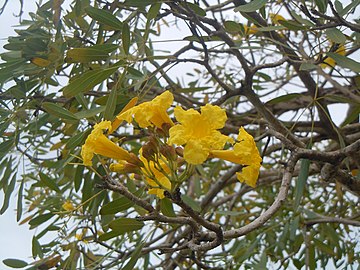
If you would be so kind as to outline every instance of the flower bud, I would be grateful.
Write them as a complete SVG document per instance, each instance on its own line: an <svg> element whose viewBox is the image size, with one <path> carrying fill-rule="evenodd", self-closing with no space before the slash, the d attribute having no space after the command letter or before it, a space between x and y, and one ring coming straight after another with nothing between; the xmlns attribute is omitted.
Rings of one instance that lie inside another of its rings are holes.
<svg viewBox="0 0 360 270"><path fill-rule="evenodd" d="M176 161L177 159L177 154L174 147L170 145L162 145L160 148L160 152L165 158L169 160Z"/></svg>
<svg viewBox="0 0 360 270"><path fill-rule="evenodd" d="M175 150L178 155L182 157L183 157L183 155L184 149L181 147L176 147Z"/></svg>
<svg viewBox="0 0 360 270"><path fill-rule="evenodd" d="M156 156L158 152L158 145L156 140L154 137L150 136L148 142L142 146L142 156L146 159L150 161L156 161Z"/></svg>
<svg viewBox="0 0 360 270"><path fill-rule="evenodd" d="M111 171L123 174L134 173L141 173L141 172L140 168L136 165L129 163L118 163L116 164L114 163L110 165L110 169Z"/></svg>
<svg viewBox="0 0 360 270"><path fill-rule="evenodd" d="M143 162L139 159L140 158L133 153L130 153L130 157L129 162L130 163L138 167L142 167L144 166Z"/></svg>

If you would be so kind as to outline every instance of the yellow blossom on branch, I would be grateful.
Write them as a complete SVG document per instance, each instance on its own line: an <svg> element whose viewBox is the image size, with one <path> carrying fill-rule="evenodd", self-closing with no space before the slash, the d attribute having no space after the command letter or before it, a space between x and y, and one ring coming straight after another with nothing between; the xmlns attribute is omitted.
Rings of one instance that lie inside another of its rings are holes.
<svg viewBox="0 0 360 270"><path fill-rule="evenodd" d="M166 165L164 161L160 160L162 156L160 154L157 162L147 160L142 154L142 148L140 151L140 160L143 162L144 166L141 170L149 187L148 193L156 195L158 198L163 199L164 197L164 191L166 190L171 191L171 183L167 176L171 173L170 168Z"/></svg>
<svg viewBox="0 0 360 270"><path fill-rule="evenodd" d="M141 128L145 128L151 126L155 126L161 128L164 123L168 124L173 125L173 123L171 119L167 113L168 108L170 107L173 101L173 96L170 91L166 91L152 100L151 101L145 102L133 107L118 115L117 119L121 121L124 120L130 123L134 120L138 123Z"/></svg>
<svg viewBox="0 0 360 270"><path fill-rule="evenodd" d="M212 156L218 158L242 165L244 166L241 172L237 172L237 177L240 182L244 182L251 187L255 187L257 181L262 160L261 158L253 137L245 131L245 130L242 126L239 130L239 134L237 138L237 143L233 146L233 150L212 150L211 153Z"/></svg>
<svg viewBox="0 0 360 270"><path fill-rule="evenodd" d="M71 201L67 200L62 206L63 209L67 211L74 211L76 209L72 203Z"/></svg>
<svg viewBox="0 0 360 270"><path fill-rule="evenodd" d="M184 150L184 159L191 164L201 164L206 160L211 150L223 148L226 142L231 141L230 138L220 133L218 130L224 127L227 118L225 110L219 107L208 104L201 107L201 113L193 109L185 110L178 106L174 109L175 117L180 124L178 124L170 128L169 133L170 134L169 143L181 145L185 145Z"/></svg>
<svg viewBox="0 0 360 270"><path fill-rule="evenodd" d="M330 57L328 57L319 65L323 68L331 68L335 67L336 63L334 59ZM346 51L345 46L344 44L341 44L338 49L336 49L335 53L343 56L346 55Z"/></svg>
<svg viewBox="0 0 360 270"><path fill-rule="evenodd" d="M91 133L87 138L84 145L82 146L81 155L82 156L84 165L88 166L92 166L92 159L95 154L99 154L103 156L117 160L125 160L130 162L133 161L133 158L128 151L120 147L113 142L104 135L105 130L111 129L111 121L103 121L95 125Z"/></svg>

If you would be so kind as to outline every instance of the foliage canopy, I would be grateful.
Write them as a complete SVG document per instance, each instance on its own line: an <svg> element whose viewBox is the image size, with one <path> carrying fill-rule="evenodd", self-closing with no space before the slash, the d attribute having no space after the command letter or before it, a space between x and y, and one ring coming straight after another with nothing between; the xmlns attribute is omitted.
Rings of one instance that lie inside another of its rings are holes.
<svg viewBox="0 0 360 270"><path fill-rule="evenodd" d="M225 1L199 0L112 0L41 1L29 20L24 20L5 46L0 65L0 174L0 188L5 195L0 214L8 210L10 198L17 196L16 219L31 229L37 228L32 241L33 262L10 258L3 263L12 267L31 269L263 269L268 267L306 269L324 268L332 263L336 268L357 267L359 262L360 132L360 64L358 60L360 44L360 23L356 13L360 1L302 0L229 0ZM43 240L45 235L52 237L50 243Z"/></svg>

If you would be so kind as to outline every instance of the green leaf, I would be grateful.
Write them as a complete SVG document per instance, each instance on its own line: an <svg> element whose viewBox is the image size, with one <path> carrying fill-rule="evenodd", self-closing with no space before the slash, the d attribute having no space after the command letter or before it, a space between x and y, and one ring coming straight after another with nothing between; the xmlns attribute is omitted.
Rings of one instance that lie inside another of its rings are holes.
<svg viewBox="0 0 360 270"><path fill-rule="evenodd" d="M299 69L302 70L307 71L316 69L317 67L316 65L311 63L305 63L307 62L301 64Z"/></svg>
<svg viewBox="0 0 360 270"><path fill-rule="evenodd" d="M106 25L110 27L114 30L121 30L122 28L122 22L114 15L110 12L102 9L98 9L93 7L88 7L86 8L85 9L86 13L93 19L98 22L102 24Z"/></svg>
<svg viewBox="0 0 360 270"><path fill-rule="evenodd" d="M200 212L201 210L200 204L190 197L188 195L182 194L181 197L182 200L195 211Z"/></svg>
<svg viewBox="0 0 360 270"><path fill-rule="evenodd" d="M15 259L6 259L2 261L3 263L4 264L9 267L14 268L23 268L27 266L29 264L26 262L21 260Z"/></svg>
<svg viewBox="0 0 360 270"><path fill-rule="evenodd" d="M135 249L132 253L129 261L128 262L121 270L133 270L141 254L142 249L145 243L145 242L143 243L139 243Z"/></svg>
<svg viewBox="0 0 360 270"><path fill-rule="evenodd" d="M360 106L357 106L354 110L353 109L349 115L347 115L347 116L343 123L340 125L343 127L354 121L359 118L360 110Z"/></svg>
<svg viewBox="0 0 360 270"><path fill-rule="evenodd" d="M79 120L74 114L63 107L54 103L49 102L46 102L42 103L42 108L50 114L54 116L58 117L64 120L65 121L67 120L71 122L75 122Z"/></svg>
<svg viewBox="0 0 360 270"><path fill-rule="evenodd" d="M12 137L11 139L3 141L0 145L0 154L1 156L5 155L9 153L11 148L14 146L14 140Z"/></svg>
<svg viewBox="0 0 360 270"><path fill-rule="evenodd" d="M287 29L283 26L275 25L275 26L259 27L256 28L257 31L265 32L274 31Z"/></svg>
<svg viewBox="0 0 360 270"><path fill-rule="evenodd" d="M29 226L30 224L32 228L37 227L39 225L40 225L45 222L52 218L55 215L51 213L47 213L45 214L39 215L31 220L29 222Z"/></svg>
<svg viewBox="0 0 360 270"><path fill-rule="evenodd" d="M74 183L75 191L78 192L81 186L82 181L83 177L84 166L80 165L78 165L76 169L74 179Z"/></svg>
<svg viewBox="0 0 360 270"><path fill-rule="evenodd" d="M95 61L105 60L110 56L105 51L97 49L89 48L74 48L69 50L68 49L65 60L68 63L85 63Z"/></svg>
<svg viewBox="0 0 360 270"><path fill-rule="evenodd" d="M355 8L360 5L360 0L354 0L350 2L351 3L347 5L342 11L343 12L339 12L339 15L342 16L346 15L348 12L354 8Z"/></svg>
<svg viewBox="0 0 360 270"><path fill-rule="evenodd" d="M253 12L260 9L261 8L267 3L267 0L254 0L244 5L239 5L241 6L236 7L234 11L245 12Z"/></svg>
<svg viewBox="0 0 360 270"><path fill-rule="evenodd" d="M133 202L125 197L121 197L119 198L106 204L101 208L100 213L102 215L109 215L124 211L128 209L134 205L134 202Z"/></svg>
<svg viewBox="0 0 360 270"><path fill-rule="evenodd" d="M181 5L186 8L187 7L188 7L196 14L203 17L206 16L206 11L202 9L199 5L189 2L180 2Z"/></svg>
<svg viewBox="0 0 360 270"><path fill-rule="evenodd" d="M23 178L20 185L18 192L17 207L17 219L15 219L19 222L21 218L22 214L23 206L22 208L23 191L25 180L24 178Z"/></svg>
<svg viewBox="0 0 360 270"><path fill-rule="evenodd" d="M313 237L314 244L316 248L333 257L337 256L336 255L335 251L332 249L335 247L332 248L328 245L314 238Z"/></svg>
<svg viewBox="0 0 360 270"><path fill-rule="evenodd" d="M234 21L231 21L229 20L224 22L224 27L227 32L232 33L236 33L244 31L244 27L241 24Z"/></svg>
<svg viewBox="0 0 360 270"><path fill-rule="evenodd" d="M144 225L144 223L135 219L129 218L118 218L109 223L109 227L114 231L121 234L133 231L140 230Z"/></svg>
<svg viewBox="0 0 360 270"><path fill-rule="evenodd" d="M302 25L295 21L291 20L279 20L279 23L287 28L287 29L295 31L300 30L306 30L307 28L307 27Z"/></svg>
<svg viewBox="0 0 360 270"><path fill-rule="evenodd" d="M97 44L92 46L89 48L102 51L107 54L111 53L120 47L116 44Z"/></svg>
<svg viewBox="0 0 360 270"><path fill-rule="evenodd" d="M160 209L162 213L166 216L171 217L176 217L176 215L174 211L172 201L167 198L163 198L160 202Z"/></svg>
<svg viewBox="0 0 360 270"><path fill-rule="evenodd" d="M123 234L122 232L114 231L111 231L107 232L103 234L100 235L99 238L100 241L106 241L115 237L119 236Z"/></svg>
<svg viewBox="0 0 360 270"><path fill-rule="evenodd" d="M143 7L159 2L159 0L126 0L123 4L126 6L139 7Z"/></svg>
<svg viewBox="0 0 360 270"><path fill-rule="evenodd" d="M104 119L107 120L113 120L113 118L115 110L117 103L116 105L117 99L117 90L115 86L111 91L109 95L109 97L106 104L104 114Z"/></svg>
<svg viewBox="0 0 360 270"><path fill-rule="evenodd" d="M47 175L41 172L39 174L41 182L42 183L46 186L48 187L52 190L57 191L55 192L60 192L60 190L57 184L55 179L52 179Z"/></svg>
<svg viewBox="0 0 360 270"><path fill-rule="evenodd" d="M124 23L122 29L122 44L125 54L128 54L129 52L131 37L130 29L128 24L126 23Z"/></svg>
<svg viewBox="0 0 360 270"><path fill-rule="evenodd" d="M327 55L328 56L334 59L337 64L342 67L347 68L357 73L360 73L360 63L354 60L342 55L336 54L338 53L328 52Z"/></svg>
<svg viewBox="0 0 360 270"><path fill-rule="evenodd" d="M89 118L91 118L105 111L105 106L101 106L99 107L92 108L88 110L83 110L79 112L76 112L75 114L78 119Z"/></svg>
<svg viewBox="0 0 360 270"><path fill-rule="evenodd" d="M294 207L295 211L296 211L300 204L301 198L302 198L308 177L310 164L310 160L308 159L302 159L301 162L300 166L300 170L299 174L298 179L296 182L295 190Z"/></svg>
<svg viewBox="0 0 360 270"><path fill-rule="evenodd" d="M118 70L118 66L114 66L106 69L95 70L91 70L86 72L72 80L70 82L67 86L62 89L63 91L64 96L68 98L75 96L80 93L88 91L105 80L117 70Z"/></svg>
<svg viewBox="0 0 360 270"><path fill-rule="evenodd" d="M151 20L156 18L160 10L162 3L156 3L152 5L151 6L147 14L147 20Z"/></svg>
<svg viewBox="0 0 360 270"><path fill-rule="evenodd" d="M11 196L13 191L15 187L16 179L16 172L12 177L12 178L10 182L4 191L5 193L3 205L0 211L0 215L4 213L8 209Z"/></svg>
<svg viewBox="0 0 360 270"><path fill-rule="evenodd" d="M223 211L219 210L221 211L216 211L216 213L220 215L231 216L237 216L242 214L241 212L235 211Z"/></svg>
<svg viewBox="0 0 360 270"><path fill-rule="evenodd" d="M328 0L315 0L315 4L316 4L320 12L324 14L326 13L328 2Z"/></svg>
<svg viewBox="0 0 360 270"><path fill-rule="evenodd" d="M344 44L346 41L347 40L345 35L339 30L336 28L328 28L330 29L326 29L325 32L328 39L335 43L337 43Z"/></svg>
<svg viewBox="0 0 360 270"><path fill-rule="evenodd" d="M302 95L298 93L291 93L293 94L288 94L277 97L267 102L267 104L271 105L283 102L286 102L293 99L301 97Z"/></svg>
<svg viewBox="0 0 360 270"><path fill-rule="evenodd" d="M32 252L33 258L36 258L38 255L41 259L43 256L43 252L40 244L37 238L38 237L33 236L32 241Z"/></svg>
<svg viewBox="0 0 360 270"><path fill-rule="evenodd" d="M78 146L81 146L84 142L87 136L88 135L90 134L90 130L89 130L85 132L81 132L77 134L76 135L71 137L67 142L65 147L67 148L65 149L73 149Z"/></svg>

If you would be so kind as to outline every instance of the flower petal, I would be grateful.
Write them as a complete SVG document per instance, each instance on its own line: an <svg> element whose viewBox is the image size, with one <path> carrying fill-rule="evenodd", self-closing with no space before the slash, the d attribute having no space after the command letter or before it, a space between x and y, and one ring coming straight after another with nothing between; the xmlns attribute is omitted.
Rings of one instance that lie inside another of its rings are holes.
<svg viewBox="0 0 360 270"><path fill-rule="evenodd" d="M227 119L226 113L225 110L217 106L215 106L210 104L206 104L206 105L201 107L201 112L202 120L208 122L212 129L219 129L223 128Z"/></svg>
<svg viewBox="0 0 360 270"><path fill-rule="evenodd" d="M237 172L237 177L240 182L244 182L248 185L252 187L256 187L256 185L259 174L260 168L260 164L259 166L253 165L243 167L241 172Z"/></svg>
<svg viewBox="0 0 360 270"><path fill-rule="evenodd" d="M188 163L196 165L199 164L203 163L207 158L209 154L209 149L205 147L195 140L191 140L189 141L188 141L184 148L184 158Z"/></svg>

